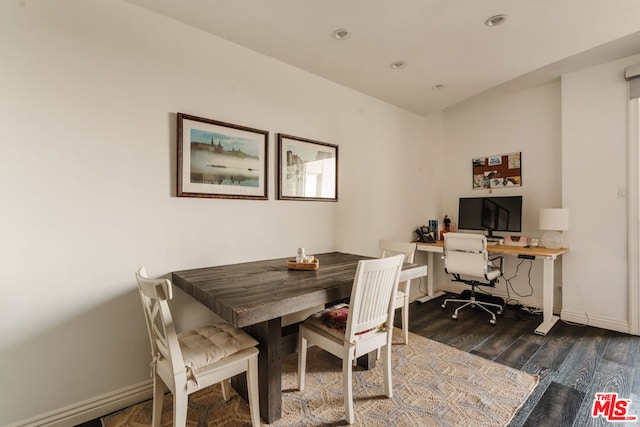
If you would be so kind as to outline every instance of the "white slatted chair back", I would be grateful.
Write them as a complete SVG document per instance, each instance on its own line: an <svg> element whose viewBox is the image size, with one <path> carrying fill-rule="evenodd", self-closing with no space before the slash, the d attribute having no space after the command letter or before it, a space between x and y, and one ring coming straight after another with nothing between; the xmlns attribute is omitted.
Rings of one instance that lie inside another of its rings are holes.
<svg viewBox="0 0 640 427"><path fill-rule="evenodd" d="M380 252L380 258L384 258L399 254L404 254L404 262L414 263L416 247L416 243L406 242L402 242L387 240L379 240L378 245Z"/></svg>
<svg viewBox="0 0 640 427"><path fill-rule="evenodd" d="M357 334L384 325L389 330L393 329L394 306L394 298L398 285L398 281L404 258L403 254L381 259L360 261L357 268L349 305L349 315L345 332L345 339L349 342L354 342Z"/></svg>
<svg viewBox="0 0 640 427"><path fill-rule="evenodd" d="M404 344L408 344L409 336L409 308L411 288L411 281L405 281L398 284L398 288L395 299L394 304L395 309L401 308L402 335ZM405 242L401 242L386 240L379 240L378 245L380 252L380 258L384 258L400 254L405 254L404 262L414 263L414 261L417 243Z"/></svg>
<svg viewBox="0 0 640 427"><path fill-rule="evenodd" d="M359 357L382 348L384 357L384 390L387 397L393 397L391 370L391 347L394 311L394 296L405 256L401 254L386 258L359 261L352 289L346 326L343 332L326 325L321 318L328 309L313 315L299 326L299 348L298 369L299 389L304 391L305 381L307 345L316 345L342 359L344 404L346 411L346 421L351 425L355 420L353 398L352 373L353 362Z"/></svg>

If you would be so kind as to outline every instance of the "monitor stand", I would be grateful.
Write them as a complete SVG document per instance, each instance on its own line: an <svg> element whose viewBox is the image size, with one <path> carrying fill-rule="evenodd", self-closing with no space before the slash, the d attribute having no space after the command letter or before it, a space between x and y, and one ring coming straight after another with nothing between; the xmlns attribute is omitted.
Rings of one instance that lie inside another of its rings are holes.
<svg viewBox="0 0 640 427"><path fill-rule="evenodd" d="M488 243L497 244L502 240L502 237L498 236L494 236L492 233L492 231L489 231L488 234L487 238L486 238Z"/></svg>

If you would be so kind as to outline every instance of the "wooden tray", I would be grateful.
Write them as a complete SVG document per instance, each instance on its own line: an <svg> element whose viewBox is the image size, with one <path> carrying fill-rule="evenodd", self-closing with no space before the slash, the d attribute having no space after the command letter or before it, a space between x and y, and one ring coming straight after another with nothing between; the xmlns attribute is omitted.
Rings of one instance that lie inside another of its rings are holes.
<svg viewBox="0 0 640 427"><path fill-rule="evenodd" d="M297 263L296 260L289 260L287 261L288 267L290 270L317 270L319 267L319 262L318 258L315 258L313 262L309 263Z"/></svg>

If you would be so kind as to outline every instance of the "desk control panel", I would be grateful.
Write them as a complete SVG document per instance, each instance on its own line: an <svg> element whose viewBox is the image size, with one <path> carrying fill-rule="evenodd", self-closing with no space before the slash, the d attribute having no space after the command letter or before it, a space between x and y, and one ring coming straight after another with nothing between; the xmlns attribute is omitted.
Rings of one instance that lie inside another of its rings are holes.
<svg viewBox="0 0 640 427"><path fill-rule="evenodd" d="M535 255L521 254L519 254L518 257L520 259L525 259L534 260L536 259Z"/></svg>

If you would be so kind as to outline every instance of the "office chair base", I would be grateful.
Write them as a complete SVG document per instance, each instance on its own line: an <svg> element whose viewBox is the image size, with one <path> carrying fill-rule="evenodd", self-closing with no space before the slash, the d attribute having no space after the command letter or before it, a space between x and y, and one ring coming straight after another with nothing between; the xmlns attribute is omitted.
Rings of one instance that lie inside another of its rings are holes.
<svg viewBox="0 0 640 427"><path fill-rule="evenodd" d="M473 308L477 306L479 307L491 315L490 324L495 325L497 321L494 313L486 307L491 307L499 309L495 312L499 315L503 312L503 308L501 305L493 303L481 301L478 301L473 294L469 299L445 299L441 306L444 310L446 307L448 302L454 302L465 303L458 307L452 315L452 319L457 320L458 316L458 312L465 307L470 306Z"/></svg>

